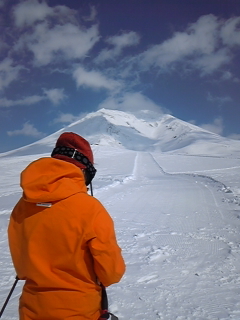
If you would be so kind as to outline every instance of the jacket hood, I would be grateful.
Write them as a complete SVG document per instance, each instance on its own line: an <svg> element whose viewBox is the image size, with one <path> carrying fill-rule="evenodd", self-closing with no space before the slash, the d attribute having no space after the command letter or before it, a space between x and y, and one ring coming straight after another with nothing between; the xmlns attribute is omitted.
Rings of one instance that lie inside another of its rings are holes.
<svg viewBox="0 0 240 320"><path fill-rule="evenodd" d="M21 174L21 182L20 184L23 190L23 196L26 201L34 203L43 202L52 202L61 200L66 198L74 194L81 192L87 192L84 177L81 169L70 163L60 160L47 157L48 158L41 158L33 162L27 166L25 170Z"/></svg>

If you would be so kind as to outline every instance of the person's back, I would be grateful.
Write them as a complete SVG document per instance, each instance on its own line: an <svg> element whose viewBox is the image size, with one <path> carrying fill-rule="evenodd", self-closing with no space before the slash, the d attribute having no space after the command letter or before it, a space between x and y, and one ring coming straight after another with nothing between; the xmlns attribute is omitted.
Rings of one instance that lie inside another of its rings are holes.
<svg viewBox="0 0 240 320"><path fill-rule="evenodd" d="M124 273L125 268L120 249L117 244L112 219L98 200L88 195L83 172L70 160L63 161L61 154L60 159L55 158L42 158L30 164L23 172L21 176L21 185L24 191L23 196L15 207L12 213L9 226L9 243L14 265L18 276L21 280L26 280L20 300L20 319L37 319L41 320L48 319L86 319L97 320L101 313L101 289L99 282L106 286L119 281ZM66 132L65 138L70 136Z"/></svg>

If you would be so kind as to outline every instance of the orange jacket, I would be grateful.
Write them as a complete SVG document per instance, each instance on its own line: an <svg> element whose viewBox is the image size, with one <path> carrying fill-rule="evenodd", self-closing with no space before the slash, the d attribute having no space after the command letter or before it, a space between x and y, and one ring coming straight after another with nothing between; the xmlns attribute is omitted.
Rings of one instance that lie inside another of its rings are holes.
<svg viewBox="0 0 240 320"><path fill-rule="evenodd" d="M98 280L106 287L119 281L125 272L125 267L120 248L117 244L112 219L98 200L87 194L87 190L82 172L79 168L72 164L64 161L51 158L41 158L28 166L21 174L21 185L24 194L15 207L11 215L8 231L10 249L16 273L21 280L26 280L20 300L20 320L27 320L32 319L37 320L52 319L57 320L86 319L97 320L100 314L101 290Z"/></svg>

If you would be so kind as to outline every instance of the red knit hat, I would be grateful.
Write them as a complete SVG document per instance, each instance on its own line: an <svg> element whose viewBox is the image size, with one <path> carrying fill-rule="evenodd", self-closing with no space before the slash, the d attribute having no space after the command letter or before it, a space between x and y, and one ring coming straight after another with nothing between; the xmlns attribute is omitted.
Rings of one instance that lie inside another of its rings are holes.
<svg viewBox="0 0 240 320"><path fill-rule="evenodd" d="M56 143L54 151L57 147L64 147L74 149L82 154L93 164L94 160L93 157L93 153L90 146L89 142L79 135L75 133L71 132L63 132L59 137ZM56 154L52 153L52 157L58 159L66 161L71 163L77 166L82 169L86 169L86 165L78 161L72 157L67 155L61 154Z"/></svg>

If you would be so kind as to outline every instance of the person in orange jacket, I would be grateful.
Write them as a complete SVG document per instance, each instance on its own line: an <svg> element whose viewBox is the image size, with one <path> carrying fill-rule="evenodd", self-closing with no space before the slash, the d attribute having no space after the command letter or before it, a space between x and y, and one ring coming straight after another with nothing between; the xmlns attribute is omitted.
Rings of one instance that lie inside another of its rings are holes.
<svg viewBox="0 0 240 320"><path fill-rule="evenodd" d="M120 249L117 243L112 219L101 203L87 193L87 186L95 175L96 170L93 165L93 155L90 145L83 137L71 132L61 134L50 157L41 158L31 163L21 174L21 186L23 190L23 195L12 211L8 231L10 250L13 262L18 278L25 281L19 304L19 310L20 320L98 320L101 314L101 285L105 287L120 281L125 271L125 266Z"/></svg>

